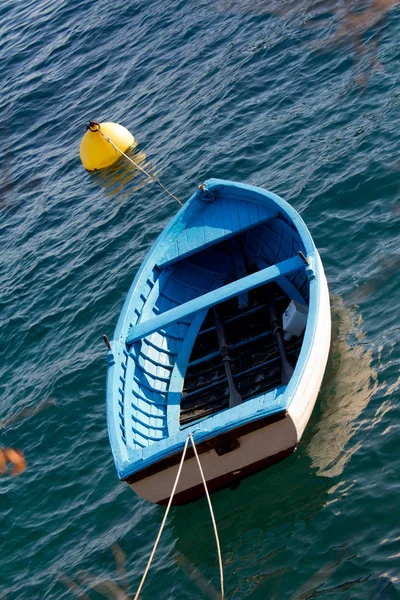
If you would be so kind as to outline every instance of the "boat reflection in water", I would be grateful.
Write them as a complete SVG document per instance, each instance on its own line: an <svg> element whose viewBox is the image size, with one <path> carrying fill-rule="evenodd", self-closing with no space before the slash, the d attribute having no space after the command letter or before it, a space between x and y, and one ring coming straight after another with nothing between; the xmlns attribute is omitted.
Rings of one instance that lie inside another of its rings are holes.
<svg viewBox="0 0 400 600"><path fill-rule="evenodd" d="M372 349L363 343L362 318L354 309L347 307L339 296L335 296L331 298L332 304L332 341L330 361L320 395L320 408L321 412L310 440L307 445L307 453L310 457L318 475L333 477L341 474L346 464L358 447L357 444L348 444L358 428L357 420L378 388L377 373L372 366Z"/></svg>

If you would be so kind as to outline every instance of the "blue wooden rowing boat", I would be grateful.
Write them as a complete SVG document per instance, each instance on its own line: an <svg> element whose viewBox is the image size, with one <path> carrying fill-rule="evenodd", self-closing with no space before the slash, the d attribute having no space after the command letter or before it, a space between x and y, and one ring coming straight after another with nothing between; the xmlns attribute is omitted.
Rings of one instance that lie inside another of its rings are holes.
<svg viewBox="0 0 400 600"><path fill-rule="evenodd" d="M229 485L286 457L296 448L315 404L325 368L330 344L330 314L328 289L320 257L308 230L298 213L280 197L261 188L211 178L197 190L161 234L147 255L129 291L108 351L107 391L106 395L109 438L118 475L145 499L162 504L168 501L185 441L189 433L193 433L209 488L213 491ZM189 449L173 503L182 504L204 494L200 476Z"/></svg>

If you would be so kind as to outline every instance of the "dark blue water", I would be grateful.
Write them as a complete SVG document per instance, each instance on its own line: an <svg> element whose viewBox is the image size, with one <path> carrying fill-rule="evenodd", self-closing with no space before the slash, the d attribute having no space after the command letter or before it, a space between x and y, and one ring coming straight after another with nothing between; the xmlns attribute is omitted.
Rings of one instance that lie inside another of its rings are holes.
<svg viewBox="0 0 400 600"><path fill-rule="evenodd" d="M130 129L138 141L134 156L184 201L209 175L265 186L286 198L303 215L320 250L330 287L333 323L332 352L319 400L298 451L284 462L242 483L237 491L223 491L213 496L225 567L227 599L400 599L400 527L398 511L400 488L400 348L400 218L399 3L393 0L298 0L294 2L235 0L124 2L105 0L3 0L0 6L1 165L0 180L0 408L2 444L23 449L29 466L25 475L0 479L0 598L11 600L77 598L68 576L83 587L102 582L104 595L91 591L81 598L119 597L104 588L106 579L118 580L111 546L118 543L126 554L127 575L133 597L165 509L148 504L117 480L107 439L104 399L106 365L103 332L111 336L127 290L145 253L179 205L123 161L106 172L89 175L82 167L77 150L88 119L117 121ZM211 524L205 500L172 511L142 598L198 599L212 597L189 572L194 568L218 590L218 567Z"/></svg>

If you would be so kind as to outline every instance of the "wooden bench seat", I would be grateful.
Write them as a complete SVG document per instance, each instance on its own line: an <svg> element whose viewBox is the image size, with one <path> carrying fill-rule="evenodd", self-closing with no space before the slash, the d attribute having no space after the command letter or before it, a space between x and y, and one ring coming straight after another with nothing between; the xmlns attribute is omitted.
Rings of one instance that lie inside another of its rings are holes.
<svg viewBox="0 0 400 600"><path fill-rule="evenodd" d="M271 266L214 290L200 296L183 304L142 322L130 328L125 344L129 345L147 336L156 331L164 328L171 324L182 320L186 317L191 316L201 311L206 310L236 296L299 270L305 268L304 262L297 255L293 257Z"/></svg>

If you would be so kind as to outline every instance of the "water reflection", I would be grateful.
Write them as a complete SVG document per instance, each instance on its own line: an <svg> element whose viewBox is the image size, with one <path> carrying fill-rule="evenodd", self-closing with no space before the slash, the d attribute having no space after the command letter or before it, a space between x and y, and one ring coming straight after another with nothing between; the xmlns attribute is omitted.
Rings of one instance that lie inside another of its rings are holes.
<svg viewBox="0 0 400 600"><path fill-rule="evenodd" d="M111 547L114 556L116 575L112 580L103 576L97 576L87 571L78 573L74 579L64 574L61 575L60 580L76 597L82 600L91 600L90 592L94 592L104 598L111 600L132 600L133 596L130 592L131 585L128 577L126 563L126 554L117 543ZM211 600L217 600L221 597L221 593L216 590L210 581L206 579L195 565L189 562L187 558L181 553L177 553L174 557L175 562L202 593L204 598Z"/></svg>
<svg viewBox="0 0 400 600"><path fill-rule="evenodd" d="M142 172L125 158L121 157L116 163L105 169L91 173L90 175L99 187L101 187L107 195L109 197L123 203L131 198L132 194L143 188L149 181ZM133 147L125 153L139 166L144 169L152 175L156 177L156 170L153 164L146 163L146 155L144 151L136 149L138 147Z"/></svg>
<svg viewBox="0 0 400 600"><path fill-rule="evenodd" d="M336 32L331 36L317 43L318 48L329 48L340 45L351 45L356 53L356 67L358 71L353 80L362 87L366 87L373 72L383 70L378 58L378 46L383 29L386 24L387 13L400 4L400 0L374 0L366 7L365 2L361 2L349 4L345 3L333 8L332 12L338 19L338 26Z"/></svg>
<svg viewBox="0 0 400 600"><path fill-rule="evenodd" d="M362 35L377 25L384 23L387 13L395 7L400 4L400 0L373 0L368 7L365 2L352 3L349 7L349 3L338 3L340 7L333 8L333 12L338 14L339 18L339 26L336 33L326 41L339 41L345 39L347 40L352 39L355 47L359 48L362 43Z"/></svg>
<svg viewBox="0 0 400 600"><path fill-rule="evenodd" d="M324 595L322 590L320 589L329 579L332 574L337 571L345 557L343 550L335 560L330 560L325 563L301 586L294 594L290 596L289 600L305 600L312 597L320 595Z"/></svg>
<svg viewBox="0 0 400 600"><path fill-rule="evenodd" d="M0 177L0 209L3 209L7 211L12 208L11 196L14 190L15 186L12 176L11 168L13 161L11 135L11 116L0 128L0 137L2 144L1 150L2 162Z"/></svg>
<svg viewBox="0 0 400 600"><path fill-rule="evenodd" d="M299 25L303 28L318 30L319 40L313 43L314 47L328 50L341 45L351 46L356 52L356 68L359 72L355 75L354 80L361 86L366 86L372 72L381 69L377 54L379 38L383 28L386 24L386 19L389 12L400 4L400 0L377 0L367 1L359 0L351 3L339 0L315 0L308 1L288 0L280 2L272 0L223 0L219 5L219 11L230 14L269 15L279 17L286 20L301 19ZM336 31L331 36L332 25L336 27Z"/></svg>
<svg viewBox="0 0 400 600"><path fill-rule="evenodd" d="M24 454L21 450L13 448L0 446L0 476L7 475L15 476L24 473L27 468L26 460ZM37 414L48 407L56 404L54 398L50 397L32 406L26 406L10 414L0 418L0 433L3 433L6 428L10 427Z"/></svg>
<svg viewBox="0 0 400 600"><path fill-rule="evenodd" d="M89 572L79 572L75 580L64 574L61 575L60 580L75 596L81 600L90 600L91 598L87 592L94 591L103 598L111 600L130 600L129 593L129 584L126 567L126 555L118 544L114 544L111 548L114 556L116 575L115 579L110 579L103 577L94 575Z"/></svg>
<svg viewBox="0 0 400 600"><path fill-rule="evenodd" d="M15 411L10 414L0 418L0 431L17 423L21 421L29 418L39 413L48 408L56 405L56 401L54 397L50 397L34 405L29 406L25 406Z"/></svg>
<svg viewBox="0 0 400 600"><path fill-rule="evenodd" d="M306 450L312 461L312 465L317 468L317 474L332 477L341 474L346 464L357 449L357 444L349 445L349 441L357 430L357 420L377 389L377 373L372 366L372 350L363 343L362 317L353 309L345 306L342 299L337 296L332 298L332 341L330 361L320 395L320 405L321 415Z"/></svg>
<svg viewBox="0 0 400 600"><path fill-rule="evenodd" d="M337 39L354 37L363 33L384 20L388 12L400 4L400 0L374 0L370 1L358 0L350 3L344 0L308 0L301 2L297 0L223 0L218 3L220 12L236 14L273 15L285 17L294 17L298 15L306 19L311 19L323 23L324 19L336 16L340 22L336 33L333 37Z"/></svg>
<svg viewBox="0 0 400 600"><path fill-rule="evenodd" d="M332 487L332 479L316 476L308 456L295 454L281 463L243 481L237 490L233 491L228 489L217 493L212 496L221 544L228 598L268 598L275 600L285 597L282 593L293 576L294 570L303 553L300 543L307 525L329 501ZM200 570L210 583L209 590L218 589L218 566L216 550L208 507L206 501L199 501L173 512L169 526L176 541L175 549Z"/></svg>
<svg viewBox="0 0 400 600"><path fill-rule="evenodd" d="M26 463L24 455L22 451L14 448L0 448L0 476L6 475L11 474L9 475L15 476L25 472L26 468Z"/></svg>

